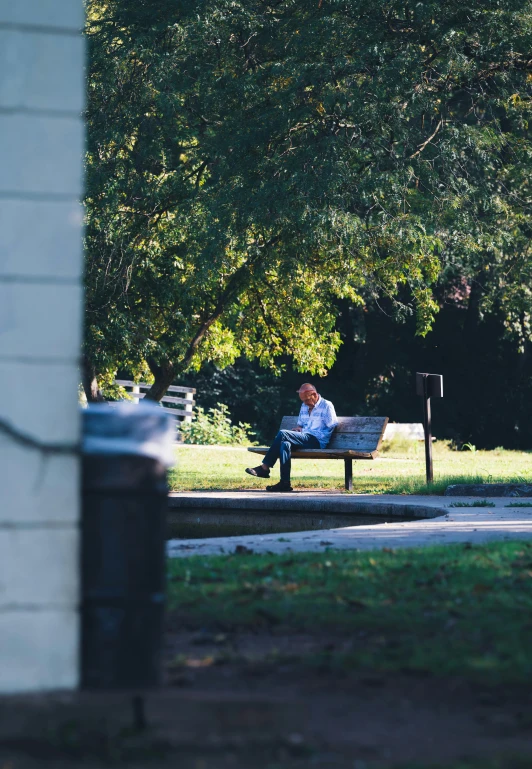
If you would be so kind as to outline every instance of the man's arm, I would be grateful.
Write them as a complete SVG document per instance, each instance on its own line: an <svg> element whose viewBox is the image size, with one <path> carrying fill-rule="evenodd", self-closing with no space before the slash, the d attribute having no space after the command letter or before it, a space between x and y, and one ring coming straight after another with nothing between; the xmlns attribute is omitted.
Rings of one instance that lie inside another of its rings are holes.
<svg viewBox="0 0 532 769"><path fill-rule="evenodd" d="M298 416L297 425L295 429L295 431L300 432L302 431L303 427L301 420L304 404L302 404L300 408L300 411Z"/></svg>
<svg viewBox="0 0 532 769"><path fill-rule="evenodd" d="M330 429L336 427L338 424L338 419L335 410L334 406L330 401L327 405L326 415L325 422L327 428Z"/></svg>

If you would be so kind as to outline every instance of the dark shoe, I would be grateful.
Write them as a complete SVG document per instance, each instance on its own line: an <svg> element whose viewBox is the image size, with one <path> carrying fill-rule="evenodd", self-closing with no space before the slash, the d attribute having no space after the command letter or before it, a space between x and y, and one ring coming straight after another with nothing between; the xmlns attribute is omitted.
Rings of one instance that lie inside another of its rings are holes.
<svg viewBox="0 0 532 769"><path fill-rule="evenodd" d="M266 486L266 490L270 492L290 492L294 490L287 481L281 481L274 485Z"/></svg>
<svg viewBox="0 0 532 769"><path fill-rule="evenodd" d="M246 468L245 472L255 477L264 478L269 478L270 474L269 470L264 470L261 465L253 468Z"/></svg>

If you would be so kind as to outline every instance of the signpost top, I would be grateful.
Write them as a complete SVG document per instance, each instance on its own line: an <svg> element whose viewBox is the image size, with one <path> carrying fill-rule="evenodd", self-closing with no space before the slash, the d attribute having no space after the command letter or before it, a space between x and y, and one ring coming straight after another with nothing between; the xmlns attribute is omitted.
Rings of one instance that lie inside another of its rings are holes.
<svg viewBox="0 0 532 769"><path fill-rule="evenodd" d="M443 379L442 375L416 372L416 393L421 396L430 397L443 397Z"/></svg>

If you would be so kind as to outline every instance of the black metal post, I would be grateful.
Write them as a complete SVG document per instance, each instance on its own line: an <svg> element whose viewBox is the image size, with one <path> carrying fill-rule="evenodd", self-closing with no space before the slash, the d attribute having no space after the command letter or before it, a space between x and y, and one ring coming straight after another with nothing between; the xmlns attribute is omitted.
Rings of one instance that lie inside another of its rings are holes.
<svg viewBox="0 0 532 769"><path fill-rule="evenodd" d="M165 538L167 506L166 468L157 460L141 456L84 456L83 461L82 549L82 656L82 687L87 688L132 688L157 686L161 681L162 634L165 597Z"/></svg>
<svg viewBox="0 0 532 769"><path fill-rule="evenodd" d="M430 397L443 397L443 377L440 375L416 372L416 391L423 399L423 423L425 439L426 475L427 484L431 484L433 481L432 438L431 417L431 410Z"/></svg>
<svg viewBox="0 0 532 769"><path fill-rule="evenodd" d="M424 389L423 398L423 415L424 423L425 445L426 473L426 480L427 484L431 484L433 481L433 470L432 447L431 422L431 412L430 397L428 393L428 377L424 377L423 385Z"/></svg>
<svg viewBox="0 0 532 769"><path fill-rule="evenodd" d="M352 492L353 486L353 474L352 470L353 464L353 459L344 459L345 471L345 489Z"/></svg>

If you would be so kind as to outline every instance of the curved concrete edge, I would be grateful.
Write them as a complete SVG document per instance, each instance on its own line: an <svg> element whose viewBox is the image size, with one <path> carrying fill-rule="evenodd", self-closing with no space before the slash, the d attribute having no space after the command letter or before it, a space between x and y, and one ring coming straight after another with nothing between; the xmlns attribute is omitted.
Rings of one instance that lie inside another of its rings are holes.
<svg viewBox="0 0 532 769"><path fill-rule="evenodd" d="M389 495L360 497L332 492L300 492L272 497L269 492L188 492L171 495L169 503L175 512L208 509L257 512L262 511L270 516L290 512L335 514L389 517L389 521L330 529L292 532L283 534L248 534L237 536L167 541L167 553L170 558L188 557L194 555L226 555L249 552L275 554L299 552L322 552L329 547L335 550L357 550L413 548L439 545L461 544L485 544L496 541L532 539L532 511L513 507L507 498L494 499L488 508L471 504L471 498L462 496L461 500L429 496L405 500L397 496ZM401 521L396 517L406 515L417 520Z"/></svg>
<svg viewBox="0 0 532 769"><path fill-rule="evenodd" d="M346 495L309 496L292 494L280 495L242 494L213 492L181 493L169 493L168 506L172 511L196 509L211 510L239 510L258 511L274 515L287 512L315 513L353 515L374 515L380 517L407 517L421 519L437 518L446 515L448 511L443 504L439 506L420 503L404 503L375 500L367 500L361 501Z"/></svg>

